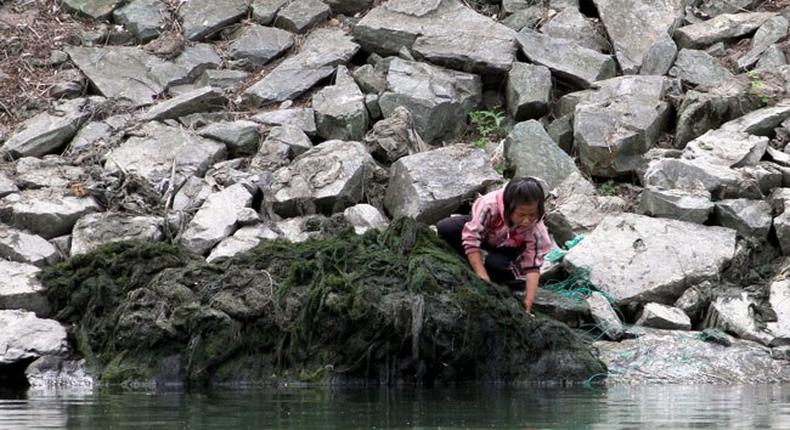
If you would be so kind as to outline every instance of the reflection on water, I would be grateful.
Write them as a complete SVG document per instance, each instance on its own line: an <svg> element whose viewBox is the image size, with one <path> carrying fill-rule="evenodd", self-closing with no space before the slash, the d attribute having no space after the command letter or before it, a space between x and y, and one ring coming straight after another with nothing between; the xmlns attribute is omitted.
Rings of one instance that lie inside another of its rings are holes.
<svg viewBox="0 0 790 430"><path fill-rule="evenodd" d="M730 386L617 386L605 388L518 388L467 386L450 388L300 389L215 391L202 393L137 393L104 391L97 393L73 391L49 392L29 392L23 395L0 392L0 429L63 428L86 429L178 429L282 428L305 429L392 428L516 428L520 429L563 428L567 429L708 428L790 429L790 385Z"/></svg>

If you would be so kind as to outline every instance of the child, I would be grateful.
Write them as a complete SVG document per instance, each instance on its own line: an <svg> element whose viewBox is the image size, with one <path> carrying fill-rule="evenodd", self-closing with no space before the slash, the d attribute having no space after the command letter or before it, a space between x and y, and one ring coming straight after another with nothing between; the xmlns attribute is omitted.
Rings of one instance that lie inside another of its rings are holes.
<svg viewBox="0 0 790 430"><path fill-rule="evenodd" d="M487 281L509 284L525 282L524 308L531 315L533 300L538 287L539 273L545 254L554 246L543 221L545 192L539 181L531 176L512 179L504 189L497 190L480 197L474 202L471 215L448 217L437 223L438 235L469 260L470 264L479 277ZM480 249L489 251L484 258Z"/></svg>

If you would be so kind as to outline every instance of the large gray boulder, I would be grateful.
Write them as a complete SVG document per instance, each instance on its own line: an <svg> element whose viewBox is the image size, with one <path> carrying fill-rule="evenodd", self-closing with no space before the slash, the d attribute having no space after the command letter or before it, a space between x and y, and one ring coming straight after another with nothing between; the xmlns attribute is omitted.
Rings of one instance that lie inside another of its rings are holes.
<svg viewBox="0 0 790 430"><path fill-rule="evenodd" d="M32 359L46 355L62 355L68 352L68 343L66 330L61 324L54 320L40 319L32 312L17 310L1 310L0 315L0 327L4 328L0 333L0 364L10 364Z"/></svg>
<svg viewBox="0 0 790 430"><path fill-rule="evenodd" d="M593 0L613 45L615 54L624 74L633 74L638 73L654 43L662 40L665 35L673 32L683 19L685 12L686 0L637 0L625 2L618 0Z"/></svg>
<svg viewBox="0 0 790 430"><path fill-rule="evenodd" d="M139 240L147 242L159 241L163 239L162 228L163 222L162 218L151 216L131 216L113 212L92 213L83 217L75 224L72 231L71 248L70 252L71 256L88 253L107 243L129 240Z"/></svg>
<svg viewBox="0 0 790 430"><path fill-rule="evenodd" d="M520 121L532 118L539 118L548 113L552 87L551 72L547 67L515 62L509 72L506 87L507 112L516 120Z"/></svg>
<svg viewBox="0 0 790 430"><path fill-rule="evenodd" d="M747 35L757 30L766 21L773 17L776 14L767 12L754 12L749 13L723 14L706 21L681 27L675 31L675 38L680 48L702 48L718 42Z"/></svg>
<svg viewBox="0 0 790 430"><path fill-rule="evenodd" d="M276 28L260 26L256 24L252 24L244 28L230 46L229 51L231 58L238 60L245 59L255 66L263 65L280 56L292 46L294 38L290 32Z"/></svg>
<svg viewBox="0 0 790 430"><path fill-rule="evenodd" d="M670 330L691 330L691 322L689 316L682 310L674 307L656 303L647 303L644 307L640 316L634 325Z"/></svg>
<svg viewBox="0 0 790 430"><path fill-rule="evenodd" d="M4 225L0 225L0 257L8 260L40 266L44 266L55 263L59 258L59 254L56 248L42 237L9 227Z"/></svg>
<svg viewBox="0 0 790 430"><path fill-rule="evenodd" d="M434 223L451 214L464 202L472 199L503 178L492 168L490 159L484 151L467 145L458 144L434 150L403 157L392 165L389 184L385 193L384 206L392 217L409 216L426 223Z"/></svg>
<svg viewBox="0 0 790 430"><path fill-rule="evenodd" d="M768 202L761 200L737 199L729 199L716 202L715 207L715 214L720 225L734 229L745 237L766 238L772 225L771 206Z"/></svg>
<svg viewBox="0 0 790 430"><path fill-rule="evenodd" d="M292 1L288 3L278 11L277 18L272 25L291 32L299 33L303 33L310 28L327 19L330 12L329 6L324 2L320 0L302 0L298 1Z"/></svg>
<svg viewBox="0 0 790 430"><path fill-rule="evenodd" d="M181 19L181 24L184 36L189 40L195 41L200 40L207 36L211 35L224 27L241 19L247 12L248 4L247 0L190 0L179 5L178 9L178 14Z"/></svg>
<svg viewBox="0 0 790 430"><path fill-rule="evenodd" d="M583 268L590 268L592 284L610 295L620 304L655 302L672 304L688 286L718 276L720 271L735 255L736 232L722 227L709 227L681 221L654 218L633 214L620 214L605 218L592 234L569 251L562 262L571 271Z"/></svg>
<svg viewBox="0 0 790 430"><path fill-rule="evenodd" d="M43 112L25 121L3 145L2 149L15 158L28 156L39 157L55 151L60 148L74 136L82 125L91 114L91 104L98 99L80 98L58 103L52 111Z"/></svg>
<svg viewBox="0 0 790 430"><path fill-rule="evenodd" d="M279 109L257 114L250 119L263 124L272 126L285 125L292 125L298 127L309 136L315 136L317 132L315 121L315 114L313 108L293 108L289 109Z"/></svg>
<svg viewBox="0 0 790 430"><path fill-rule="evenodd" d="M570 175L579 171L572 158L559 147L547 133L540 122L533 120L517 123L504 141L504 152L506 163L513 171L514 176L535 176L544 179L551 190L558 185Z"/></svg>
<svg viewBox="0 0 790 430"><path fill-rule="evenodd" d="M365 102L365 96L351 77L345 66L338 66L335 85L325 87L314 94L312 100L313 107L315 114L317 130L320 137L329 140L334 139L360 141L364 138L369 122L369 117Z"/></svg>
<svg viewBox="0 0 790 430"><path fill-rule="evenodd" d="M277 170L274 174L274 183L268 197L272 202L275 212L284 217L321 212L326 213L339 212L363 199L365 183L371 178L376 167L373 159L361 143L333 140L324 142L296 157L290 165Z"/></svg>
<svg viewBox="0 0 790 430"><path fill-rule="evenodd" d="M789 23L787 19L783 16L779 15L771 18L764 22L756 32L752 40L752 44L750 50L736 61L737 66L742 69L746 69L758 61L760 57L769 47L783 39L787 36Z"/></svg>
<svg viewBox="0 0 790 430"><path fill-rule="evenodd" d="M381 229L386 228L389 223L386 217L380 210L373 206L368 204L358 204L346 209L343 213L343 215L348 222L353 226L356 234L362 234L371 229Z"/></svg>
<svg viewBox="0 0 790 430"><path fill-rule="evenodd" d="M234 233L239 226L240 219L247 219L251 208L253 196L243 183L238 183L208 197L191 221L180 238L180 243L193 252L200 254L205 254L218 243Z"/></svg>
<svg viewBox="0 0 790 430"><path fill-rule="evenodd" d="M767 346L773 341L774 336L756 321L753 309L758 303L758 299L750 296L746 292L736 295L724 295L714 298L709 306L703 323L703 327L720 329L743 339L755 341Z"/></svg>
<svg viewBox="0 0 790 430"><path fill-rule="evenodd" d="M16 161L14 168L16 175L16 182L20 187L29 189L34 188L43 188L47 187L64 189L75 183L79 182L85 176L85 169L70 164L62 157L55 155L47 155L41 158L31 157L23 157Z"/></svg>
<svg viewBox="0 0 790 430"><path fill-rule="evenodd" d="M387 78L387 90L379 97L379 104L384 117L389 117L398 106L406 107L413 115L418 132L427 143L444 140L451 140L466 128L466 118L469 112L475 109L482 100L482 84L479 76L447 69L423 63L395 59L391 61Z"/></svg>
<svg viewBox="0 0 790 430"><path fill-rule="evenodd" d="M134 0L123 6L117 9L113 13L113 20L117 23L124 25L142 44L158 37L167 24L166 19L169 14L166 2L161 0Z"/></svg>
<svg viewBox="0 0 790 430"><path fill-rule="evenodd" d="M572 105L575 97L576 104L573 108L574 128L574 142L578 149L581 162L592 174L599 176L615 176L635 171L641 161L642 155L650 149L668 127L671 112L669 103L664 100L667 83L665 78L658 76L627 76L608 80L597 83L599 89L584 91L577 95L570 94L564 97L566 104Z"/></svg>
<svg viewBox="0 0 790 430"><path fill-rule="evenodd" d="M350 36L338 29L322 28L312 32L307 37L298 53L289 57L268 73L260 80L245 90L244 94L253 104L260 105L288 100L299 96L320 81L328 77L335 71L335 67L350 60L359 49L359 45L353 42Z"/></svg>
<svg viewBox="0 0 790 430"><path fill-rule="evenodd" d="M595 322L601 332L608 338L616 341L623 338L625 334L625 329L621 321L608 300L604 295L599 292L594 292L584 300L589 307L592 318Z"/></svg>
<svg viewBox="0 0 790 430"><path fill-rule="evenodd" d="M690 191L679 189L665 189L649 186L644 189L640 195L639 209L641 213L654 217L667 218L702 224L707 221L714 209L714 205L709 192L703 189L696 191Z"/></svg>
<svg viewBox="0 0 790 430"><path fill-rule="evenodd" d="M474 11L458 0L391 0L368 12L353 29L353 34L366 51L393 55L405 48L428 61L456 69L486 74L505 74L514 60L516 48L514 31L491 19Z"/></svg>
<svg viewBox="0 0 790 430"><path fill-rule="evenodd" d="M38 317L47 317L51 311L51 306L45 294L45 289L37 277L40 270L37 266L22 263L0 260L0 306L0 310L17 309L35 313Z"/></svg>
<svg viewBox="0 0 790 430"><path fill-rule="evenodd" d="M778 275L771 283L769 290L769 302L777 317L776 321L767 323L767 328L777 337L786 338L790 338L790 280L786 279L787 272Z"/></svg>
<svg viewBox="0 0 790 430"><path fill-rule="evenodd" d="M593 231L603 219L610 215L625 212L628 208L628 203L622 198L615 196L600 196L593 193L565 193L552 201L545 222L551 233L558 243L563 243L579 235L586 235ZM563 188L569 183L565 181L556 188Z"/></svg>
<svg viewBox="0 0 790 430"><path fill-rule="evenodd" d="M720 129L731 131L736 131L761 136L772 136L777 128L788 118L790 118L790 102L784 100L775 105L755 110L737 118L728 121L721 125Z"/></svg>
<svg viewBox="0 0 790 430"><path fill-rule="evenodd" d="M202 176L210 165L224 158L226 151L225 145L196 135L187 130L168 126L157 122L149 122L142 127L140 136L131 137L119 147L109 152L106 158L105 169L110 172L123 171L140 175L152 183L157 184L164 180L169 180L174 169L177 183L190 175Z"/></svg>
<svg viewBox="0 0 790 430"><path fill-rule="evenodd" d="M673 68L669 71L669 75L677 78L686 83L696 86L708 86L713 87L718 86L719 83L731 80L734 75L722 65L718 59L701 50L681 49L678 53Z"/></svg>
<svg viewBox="0 0 790 430"><path fill-rule="evenodd" d="M218 110L226 105L226 100L223 93L220 89L209 87L202 87L179 95L171 99L158 103L150 108L145 113L140 116L141 121L149 121L171 119L177 118L194 113Z"/></svg>
<svg viewBox="0 0 790 430"><path fill-rule="evenodd" d="M251 4L252 14L252 18L258 23L262 25L268 25L272 23L277 13L285 4L289 3L290 0L253 0Z"/></svg>
<svg viewBox="0 0 790 430"><path fill-rule="evenodd" d="M369 152L380 161L390 164L405 156L428 150L427 146L417 131L413 115L404 106L397 106L388 117L376 122L371 130L366 134L364 141Z"/></svg>
<svg viewBox="0 0 790 430"><path fill-rule="evenodd" d="M683 153L683 158L697 162L702 162L714 165L733 168L756 165L764 155L768 146L768 137L755 136L742 132L719 129L710 131L688 143Z"/></svg>
<svg viewBox="0 0 790 430"><path fill-rule="evenodd" d="M208 68L218 67L222 60L210 46L202 44L188 47L172 61L166 61L137 47L68 47L66 51L74 63L87 77L95 89L102 95L108 98L121 98L130 100L135 106L150 105L154 98L171 85L187 83L195 79Z"/></svg>
<svg viewBox="0 0 790 430"><path fill-rule="evenodd" d="M675 61L678 50L676 44L668 34L663 34L652 44L645 55L639 70L639 74L646 75L666 75Z"/></svg>
<svg viewBox="0 0 790 430"><path fill-rule="evenodd" d="M108 18L118 6L124 3L124 0L63 0L62 5L66 7L67 10L77 14L87 16L96 20L102 20Z"/></svg>
<svg viewBox="0 0 790 430"><path fill-rule="evenodd" d="M71 233L72 228L79 218L90 213L99 211L100 207L92 197L77 197L66 195L61 190L45 189L27 190L9 195L0 200L0 217L6 224L16 227L25 229L47 239Z"/></svg>
<svg viewBox="0 0 790 430"><path fill-rule="evenodd" d="M517 33L517 39L522 50L526 56L531 62L548 67L553 73L579 87L586 88L590 87L593 82L616 76L616 65L611 56L605 55L579 45L569 39L554 38L526 28Z"/></svg>
<svg viewBox="0 0 790 430"><path fill-rule="evenodd" d="M564 9L555 15L548 21L540 27L540 32L552 37L571 40L583 47L599 52L605 52L609 50L609 41L602 35L593 21L585 16L575 7L570 7Z"/></svg>
<svg viewBox="0 0 790 430"><path fill-rule="evenodd" d="M255 122L244 120L239 120L235 121L223 121L210 124L198 130L198 135L213 139L223 143L227 146L228 154L230 158L248 156L256 152L260 138L259 125Z"/></svg>
<svg viewBox="0 0 790 430"><path fill-rule="evenodd" d="M268 224L258 224L239 228L233 235L224 239L215 246L205 260L210 263L234 256L253 248L265 240L273 240L283 237L282 233L277 231Z"/></svg>
<svg viewBox="0 0 790 430"><path fill-rule="evenodd" d="M725 198L761 198L763 194L756 181L737 170L724 166L709 163L699 160L692 160L667 158L650 161L642 181L645 186L653 186L665 189L678 189L694 193L703 190L710 192L714 200Z"/></svg>
<svg viewBox="0 0 790 430"><path fill-rule="evenodd" d="M607 379L609 383L696 384L753 384L786 381L790 376L790 367L784 362L772 358L770 350L752 342L727 337L732 345L727 347L713 342L707 342L702 332L647 329L643 329L645 333L637 339L630 339L619 342L605 341L597 341L592 344L599 352L599 358L606 364L609 371ZM645 351L649 351L649 358L645 359Z"/></svg>

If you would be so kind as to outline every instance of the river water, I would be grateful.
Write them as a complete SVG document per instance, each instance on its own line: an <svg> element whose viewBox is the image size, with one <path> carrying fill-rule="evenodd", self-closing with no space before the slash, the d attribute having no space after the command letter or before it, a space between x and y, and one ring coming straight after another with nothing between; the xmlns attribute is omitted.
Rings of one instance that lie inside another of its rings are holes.
<svg viewBox="0 0 790 430"><path fill-rule="evenodd" d="M790 429L790 385L691 386L651 385L647 386L628 386L559 388L476 386L463 386L451 388L293 389L243 390L215 390L208 392L131 392L29 391L25 393L0 393L0 429L43 429L58 428L81 429L247 429L285 428L290 429L415 428L424 429L501 428L524 429L633 429L648 428L682 429L686 428L735 429Z"/></svg>

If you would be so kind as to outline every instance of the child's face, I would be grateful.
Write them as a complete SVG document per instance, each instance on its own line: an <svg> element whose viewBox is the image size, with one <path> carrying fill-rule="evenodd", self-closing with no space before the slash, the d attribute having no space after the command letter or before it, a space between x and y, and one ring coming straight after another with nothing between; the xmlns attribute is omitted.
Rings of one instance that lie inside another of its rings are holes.
<svg viewBox="0 0 790 430"><path fill-rule="evenodd" d="M513 226L527 227L538 221L539 217L539 205L537 201L523 204L517 206L511 215L511 222Z"/></svg>

